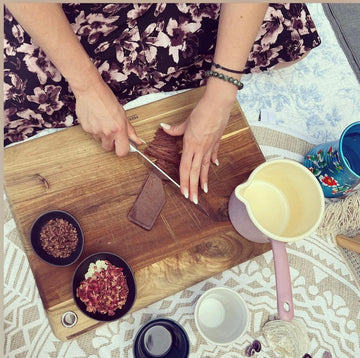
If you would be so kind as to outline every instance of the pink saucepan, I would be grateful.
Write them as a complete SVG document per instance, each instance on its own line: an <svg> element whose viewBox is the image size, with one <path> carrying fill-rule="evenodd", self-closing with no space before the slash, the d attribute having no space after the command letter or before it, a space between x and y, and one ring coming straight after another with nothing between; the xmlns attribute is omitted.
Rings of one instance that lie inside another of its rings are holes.
<svg viewBox="0 0 360 358"><path fill-rule="evenodd" d="M316 178L307 168L295 161L286 159L277 159L263 163L254 170L247 181L237 186L231 196L229 202L229 216L234 227L242 236L251 241L261 243L271 242L274 260L277 296L277 306L279 318L284 321L291 321L294 315L291 282L288 260L285 243L292 242L308 237L316 230L322 219L324 212L324 196L320 185Z"/></svg>

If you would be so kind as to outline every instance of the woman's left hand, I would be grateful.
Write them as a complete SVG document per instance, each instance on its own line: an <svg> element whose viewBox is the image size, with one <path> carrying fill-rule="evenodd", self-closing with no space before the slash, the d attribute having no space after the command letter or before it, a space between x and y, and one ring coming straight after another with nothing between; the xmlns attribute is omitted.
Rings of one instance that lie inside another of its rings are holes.
<svg viewBox="0 0 360 358"><path fill-rule="evenodd" d="M215 97L205 93L196 106L185 121L178 125L170 126L166 124L162 124L164 131L170 135L177 136L184 135L183 140L183 151L180 164L180 185L182 194L197 204L198 202L198 196L199 180L201 187L205 193L208 191L208 177L210 162L219 165L217 157L220 139L228 122L233 101L225 105Z"/></svg>
<svg viewBox="0 0 360 358"><path fill-rule="evenodd" d="M180 184L183 195L190 198L194 203L198 203L198 192L199 182L205 193L208 189L208 177L210 162L218 163L217 158L220 139L229 119L231 109L236 98L237 86L220 78L209 77L206 82L205 93L189 116L182 124L170 127L165 125L164 130L171 135L184 135L183 146L183 152L180 165ZM222 4L215 52L213 61L228 69L238 71L238 73L215 69L240 81L239 71L244 69L251 49L258 33L268 7L268 3L250 4L241 3L237 4L226 4Z"/></svg>

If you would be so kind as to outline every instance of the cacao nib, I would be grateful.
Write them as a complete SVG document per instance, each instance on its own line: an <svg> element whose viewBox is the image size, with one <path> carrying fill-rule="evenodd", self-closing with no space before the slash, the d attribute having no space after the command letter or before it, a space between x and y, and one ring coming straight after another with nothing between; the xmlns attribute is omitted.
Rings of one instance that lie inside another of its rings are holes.
<svg viewBox="0 0 360 358"><path fill-rule="evenodd" d="M40 242L43 249L50 255L57 258L65 258L71 255L75 250L79 240L76 228L68 221L61 218L56 218L48 221L42 228L40 232Z"/></svg>

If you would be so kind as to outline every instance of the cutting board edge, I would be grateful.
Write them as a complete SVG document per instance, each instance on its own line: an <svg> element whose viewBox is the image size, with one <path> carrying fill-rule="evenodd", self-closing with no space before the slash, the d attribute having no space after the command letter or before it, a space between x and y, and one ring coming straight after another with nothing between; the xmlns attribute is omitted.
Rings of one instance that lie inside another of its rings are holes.
<svg viewBox="0 0 360 358"><path fill-rule="evenodd" d="M49 308L46 311L52 331L57 338L63 341L68 341L79 337L94 329L110 322L96 321L87 317L78 309L74 300L70 299L67 301ZM162 282L176 282L178 279L179 271L176 270L169 272L166 267L173 266L173 261L183 261L181 256L185 257L189 271L195 270L212 258L203 256L197 257L196 252L198 249L195 247L176 254L154 263L134 273L137 282L140 280L148 281L149 275L156 274L163 277ZM175 294L187 287L191 287L219 273L215 265L200 276L189 276L185 285L171 285L172 289L154 297L149 295L142 295L141 299L137 298L133 307L126 316L165 298ZM83 330L76 327L66 328L58 324L63 313L64 307L68 311L73 311L80 317L86 320L88 324ZM247 244L251 247L251 251L255 253L250 256L250 260L266 252L271 250L271 243L258 244L245 239L234 230L227 233L233 240L241 240L243 244ZM224 271L240 265L243 261L224 266ZM194 258L193 262L189 261L189 257ZM200 242L197 248L203 244ZM222 259L218 258L221 264ZM57 320L58 328L56 325Z"/></svg>

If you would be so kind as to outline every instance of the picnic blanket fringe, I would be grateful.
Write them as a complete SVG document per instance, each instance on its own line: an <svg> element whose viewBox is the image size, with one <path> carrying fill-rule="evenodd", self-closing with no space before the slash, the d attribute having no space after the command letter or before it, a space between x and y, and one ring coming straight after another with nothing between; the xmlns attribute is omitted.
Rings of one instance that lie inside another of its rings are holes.
<svg viewBox="0 0 360 358"><path fill-rule="evenodd" d="M349 236L354 236L360 233L360 189L351 193L343 199L330 201L326 206L324 216L322 221L316 233L321 237L329 235L334 235L341 234Z"/></svg>

